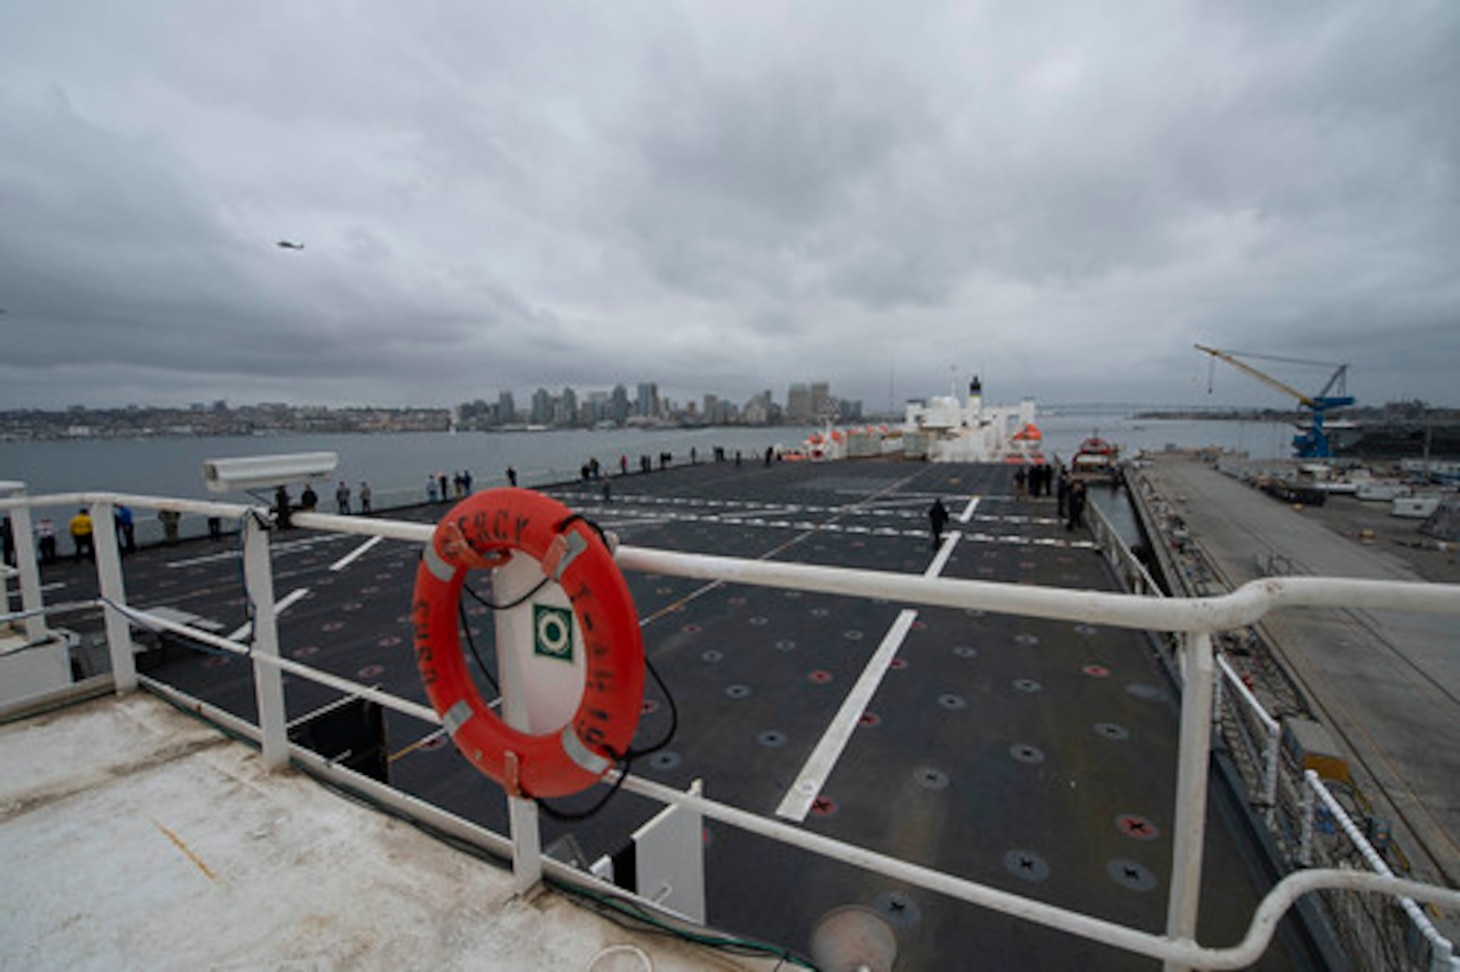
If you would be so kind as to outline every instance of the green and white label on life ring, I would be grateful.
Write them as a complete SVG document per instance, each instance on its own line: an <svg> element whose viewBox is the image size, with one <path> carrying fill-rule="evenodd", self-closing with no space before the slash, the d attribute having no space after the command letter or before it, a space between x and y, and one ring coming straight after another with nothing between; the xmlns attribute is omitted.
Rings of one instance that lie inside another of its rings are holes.
<svg viewBox="0 0 1460 972"><path fill-rule="evenodd" d="M573 660L573 612L569 609L538 604L533 604L533 628L534 654L561 660L571 664Z"/></svg>

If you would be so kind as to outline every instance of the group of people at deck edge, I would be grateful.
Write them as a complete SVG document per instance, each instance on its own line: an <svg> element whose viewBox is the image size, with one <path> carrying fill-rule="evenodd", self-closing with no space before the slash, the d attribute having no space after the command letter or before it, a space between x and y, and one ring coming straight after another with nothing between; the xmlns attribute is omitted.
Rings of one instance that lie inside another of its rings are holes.
<svg viewBox="0 0 1460 972"><path fill-rule="evenodd" d="M97 528L87 507L81 507L65 524L72 546L72 558L94 560L96 556L95 532ZM59 560L57 522L51 517L43 514L33 524L35 550L40 564L50 564ZM118 504L113 509L113 519L118 551L124 556L137 552L136 523L133 511L128 506ZM16 544L13 521L8 514L0 517L0 560L9 568L17 565ZM162 524L165 544L177 542L180 514L174 510L164 509L157 512L158 521Z"/></svg>
<svg viewBox="0 0 1460 972"><path fill-rule="evenodd" d="M1016 467L1012 477L1015 499L1021 501L1030 496L1049 496L1052 484L1055 490L1059 518L1065 521L1067 531L1083 526L1087 495L1085 483L1080 479L1070 476L1064 468L1051 465L1036 465L1028 467L1021 465ZM943 534L951 515L939 496L928 509L931 545L935 551L941 544Z"/></svg>
<svg viewBox="0 0 1460 972"><path fill-rule="evenodd" d="M306 483L302 491L298 505L292 505L287 487L281 485L274 490L274 511L277 524L282 527L291 527L290 514L295 511L312 512L318 508L319 498L312 486ZM352 490L345 480L340 480L335 490L336 511L342 515L349 515L355 512L352 506ZM373 512L373 492L368 482L361 481L358 496L361 514L368 515ZM210 532L217 539L213 524L210 520Z"/></svg>
<svg viewBox="0 0 1460 972"><path fill-rule="evenodd" d="M1059 464L1015 465L1011 475L1012 491L1017 501L1054 494L1059 517L1065 521L1067 531L1083 526L1087 496L1086 485ZM468 469L448 477L444 472L427 475L427 500L432 503L468 496L473 493L473 475ZM83 507L67 524L76 560L94 557L93 526L89 513ZM311 486L305 485L298 505L292 505L287 488L280 485L275 492L274 511L280 526L290 527L290 513L296 510L313 511L320 500ZM352 499L358 497L360 514L373 513L372 490L367 482L361 481L358 494L353 494L349 485L341 479L335 490L336 510L341 514L352 514ZM37 548L42 564L56 560L56 528L53 520L43 517L35 527ZM136 550L133 515L129 508L120 506L115 509L116 529L121 552L128 553ZM928 509L932 547L937 550L951 516L940 497ZM165 544L179 540L178 512L164 509L157 514L164 528ZM14 564L14 539L9 516L0 521L0 539L6 564ZM580 472L583 482L603 480L602 468L595 458L584 464ZM216 540L222 532L217 517L210 517L209 533ZM516 468L507 467L504 478L514 488L519 481ZM640 456L640 472L650 472L654 467L649 456ZM630 465L627 455L619 459L619 475L628 476ZM667 468L673 457L668 452L659 456L660 468ZM777 457L769 447L764 458L768 467ZM714 449L715 462L727 460L724 450ZM691 449L690 464L699 463L698 450ZM603 484L605 502L610 500L606 479ZM740 466L741 452L735 452L735 465Z"/></svg>
<svg viewBox="0 0 1460 972"><path fill-rule="evenodd" d="M473 495L475 478L470 468L450 473L433 471L425 476L425 500L431 504L447 502ZM287 486L275 488L273 508L277 522L284 527L292 526L290 514L296 511L313 512L318 507L319 498L312 486L305 484L297 505L292 501ZM367 515L373 513L373 492L368 482L361 481L358 493L353 492L348 483L341 479L335 489L336 511L343 516L358 512ZM591 481L601 482L605 501L611 496L600 462L594 457L580 467L580 479L586 484ZM665 451L658 454L657 461L659 470L668 469L673 462L673 453ZM509 486L518 487L519 474L515 467L508 466L503 474ZM655 468L653 459L644 455L639 457L639 472L649 473ZM618 459L618 475L627 476L630 471L630 460L625 454ZM692 466L702 461L698 449L691 446L689 460ZM726 450L717 446L714 450L715 461L727 461ZM770 465L775 454L772 448L767 448L765 455L766 466ZM735 464L740 466L741 454L738 450L735 454ZM357 496L359 504L358 510L351 505Z"/></svg>

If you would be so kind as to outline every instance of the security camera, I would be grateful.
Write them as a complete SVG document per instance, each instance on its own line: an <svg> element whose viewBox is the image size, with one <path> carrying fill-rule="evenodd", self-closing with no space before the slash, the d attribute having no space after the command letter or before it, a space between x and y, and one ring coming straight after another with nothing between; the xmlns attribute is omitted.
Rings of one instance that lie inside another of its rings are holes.
<svg viewBox="0 0 1460 972"><path fill-rule="evenodd" d="M329 478L338 464L338 454L331 452L318 452L205 460L203 464L203 477L210 491L218 493L236 492L270 488Z"/></svg>

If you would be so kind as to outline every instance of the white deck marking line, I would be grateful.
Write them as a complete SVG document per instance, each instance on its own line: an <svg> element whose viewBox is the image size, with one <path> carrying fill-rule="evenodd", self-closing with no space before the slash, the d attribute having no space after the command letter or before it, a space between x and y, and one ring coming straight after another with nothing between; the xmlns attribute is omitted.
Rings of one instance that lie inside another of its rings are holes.
<svg viewBox="0 0 1460 972"><path fill-rule="evenodd" d="M229 550L229 551L169 562L165 566L169 569L182 568L233 559L239 559L240 555L237 550Z"/></svg>
<svg viewBox="0 0 1460 972"><path fill-rule="evenodd" d="M383 537L377 536L371 538L330 566L329 570L335 572L342 570L382 541Z"/></svg>
<svg viewBox="0 0 1460 972"><path fill-rule="evenodd" d="M168 562L164 565L168 569L182 568L227 560L238 560L241 555L239 550L235 548L217 553ZM279 553L310 549L315 546L326 543L333 543L347 535L336 535L272 543L270 549L272 553Z"/></svg>
<svg viewBox="0 0 1460 972"><path fill-rule="evenodd" d="M962 535L961 531L952 531L946 534L933 561L925 571L923 577L928 578L938 577L949 559L956 544Z"/></svg>
<svg viewBox="0 0 1460 972"><path fill-rule="evenodd" d="M839 759L855 728L917 616L916 610L906 609L899 614L801 770L796 782L783 798L776 811L778 816L798 822L804 821L812 805ZM946 535L934 559L924 573L924 577L938 577L962 535L960 531L953 531ZM966 523L978 505L979 497L973 497L957 519Z"/></svg>
<svg viewBox="0 0 1460 972"><path fill-rule="evenodd" d="M597 523L606 530L645 525L657 525L664 521L657 517L627 517L620 519L614 519L604 516L598 516Z"/></svg>
<svg viewBox="0 0 1460 972"><path fill-rule="evenodd" d="M309 594L309 588L298 588L275 603L275 612L276 616ZM251 619L227 636L228 640L237 641L249 635L252 631L253 623Z"/></svg>
<svg viewBox="0 0 1460 972"><path fill-rule="evenodd" d="M784 797L776 811L778 816L798 822L804 821L845 747L892 660L901 646L917 615L915 610L903 609L890 628L800 772L794 784Z"/></svg>

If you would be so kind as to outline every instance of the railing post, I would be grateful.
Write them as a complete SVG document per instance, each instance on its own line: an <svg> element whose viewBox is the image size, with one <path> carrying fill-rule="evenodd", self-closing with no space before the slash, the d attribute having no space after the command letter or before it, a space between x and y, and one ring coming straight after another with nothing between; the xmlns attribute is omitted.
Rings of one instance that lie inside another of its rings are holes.
<svg viewBox="0 0 1460 972"><path fill-rule="evenodd" d="M27 640L35 644L49 637L44 615L40 613L44 606L31 517L29 506L20 505L4 511L10 516L19 582L22 611L37 612L23 620ZM20 482L0 482L0 498L25 496L25 485Z"/></svg>
<svg viewBox="0 0 1460 972"><path fill-rule="evenodd" d="M516 730L529 731L528 695L522 659L531 654L532 643L522 644L520 632L512 626L508 611L495 611L494 630L497 648L499 682L502 701L501 713L504 721ZM534 801L508 794L510 833L513 849L513 886L515 894L524 894L540 881L542 876L541 843L538 807ZM493 570L493 589L517 589L519 582L524 589L541 576L541 568L529 557L522 555Z"/></svg>
<svg viewBox="0 0 1460 972"><path fill-rule="evenodd" d="M106 635L115 688L119 695L136 690L138 683L130 623L124 614L113 605L126 605L126 599L112 503L100 500L91 506L89 512L92 522L92 538L97 570L100 595L104 602L103 611Z"/></svg>
<svg viewBox="0 0 1460 972"><path fill-rule="evenodd" d="M513 850L513 889L515 894L524 894L541 880L542 873L540 831L537 806L532 800L509 796L509 817Z"/></svg>
<svg viewBox="0 0 1460 972"><path fill-rule="evenodd" d="M1207 799L1215 668L1210 631L1185 633L1183 653L1185 679L1182 694L1171 886L1169 895L1166 934L1171 939L1194 941L1196 930L1203 859L1203 840ZM1184 967L1168 961L1164 967L1167 972L1175 972Z"/></svg>
<svg viewBox="0 0 1460 972"><path fill-rule="evenodd" d="M268 528L257 515L251 513L243 517L245 587L251 609L252 631L252 653L278 659L279 649ZM254 661L253 668L264 766L271 771L286 768L289 760L286 713L281 670L275 665Z"/></svg>

